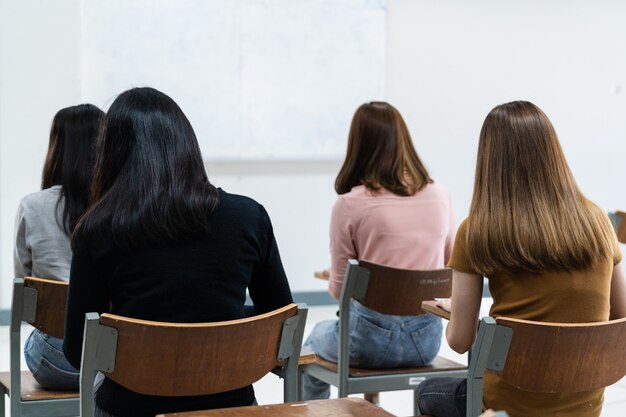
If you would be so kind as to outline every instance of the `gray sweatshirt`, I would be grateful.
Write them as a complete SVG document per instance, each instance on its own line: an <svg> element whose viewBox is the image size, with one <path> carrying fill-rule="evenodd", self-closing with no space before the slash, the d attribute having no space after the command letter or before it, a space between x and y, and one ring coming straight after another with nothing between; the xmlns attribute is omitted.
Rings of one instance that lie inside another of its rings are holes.
<svg viewBox="0 0 626 417"><path fill-rule="evenodd" d="M61 229L64 200L57 205L62 186L54 186L47 189L27 195L20 202L17 213L15 227L14 273L16 277L22 278L28 276L65 281L69 281L71 259L72 255L69 236Z"/></svg>

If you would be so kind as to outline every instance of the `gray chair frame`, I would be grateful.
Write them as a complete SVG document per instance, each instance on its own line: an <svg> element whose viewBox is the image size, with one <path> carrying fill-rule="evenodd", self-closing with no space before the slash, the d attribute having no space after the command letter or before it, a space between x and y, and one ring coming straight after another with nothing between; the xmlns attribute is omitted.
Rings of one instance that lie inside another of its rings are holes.
<svg viewBox="0 0 626 417"><path fill-rule="evenodd" d="M408 373L394 373L366 376L349 376L349 350L350 342L349 333L350 303L351 299L363 300L367 293L369 282L370 271L359 265L358 260L350 259L348 265L340 298L339 323L339 339L337 372L315 363L308 364L301 367L301 374L305 372L327 383L337 387L339 397L345 397L350 394L361 393L403 390L414 390L414 407L415 415L419 415L416 390L418 385L427 378L438 377L467 377L467 369L457 370L437 370ZM416 300L419 305L422 300Z"/></svg>
<svg viewBox="0 0 626 417"><path fill-rule="evenodd" d="M624 224L626 217L626 213L618 210L613 212L608 212L609 219L610 219L620 243L626 243L626 228Z"/></svg>
<svg viewBox="0 0 626 417"><path fill-rule="evenodd" d="M115 369L118 331L114 328L100 324L100 316L96 313L86 313L85 321L81 368L80 373L80 417L94 417L94 381L97 371L111 372ZM297 401L299 391L298 378L298 363L308 311L306 304L298 304L297 313L288 319L283 324L277 360L283 361L283 365L271 371L283 379L283 393L285 402ZM197 372L207 372L200 368Z"/></svg>
<svg viewBox="0 0 626 417"><path fill-rule="evenodd" d="M10 386L7 390L4 386L0 401L0 417L5 417L5 395L10 396L10 408L12 417L66 417L77 416L79 412L79 398L43 399L23 401L21 397L21 357L22 351L21 332L22 322L33 324L37 316L37 304L38 292L35 288L25 287L23 278L15 278L13 284L13 293L10 328Z"/></svg>
<svg viewBox="0 0 626 417"><path fill-rule="evenodd" d="M480 321L476 340L469 353L469 362L467 376L467 398L466 396L467 417L477 417L482 414L483 398L483 379L485 369L498 371L503 369L511 339L512 330L506 327L497 325L495 319L491 317L483 317Z"/></svg>

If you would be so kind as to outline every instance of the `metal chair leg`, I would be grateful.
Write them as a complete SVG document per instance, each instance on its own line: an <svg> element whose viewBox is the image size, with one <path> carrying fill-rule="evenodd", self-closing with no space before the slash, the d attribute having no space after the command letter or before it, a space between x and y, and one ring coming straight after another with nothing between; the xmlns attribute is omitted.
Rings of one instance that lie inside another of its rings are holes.
<svg viewBox="0 0 626 417"><path fill-rule="evenodd" d="M375 405L380 405L380 393L378 392L374 392L370 393L364 393L364 399L369 402Z"/></svg>
<svg viewBox="0 0 626 417"><path fill-rule="evenodd" d="M0 392L0 417L5 417L5 398L6 394L7 394L5 390L2 390L2 392Z"/></svg>
<svg viewBox="0 0 626 417"><path fill-rule="evenodd" d="M420 416L421 414L421 412L419 408L419 399L418 392L417 390L413 390L413 406L414 410L413 415L416 416Z"/></svg>

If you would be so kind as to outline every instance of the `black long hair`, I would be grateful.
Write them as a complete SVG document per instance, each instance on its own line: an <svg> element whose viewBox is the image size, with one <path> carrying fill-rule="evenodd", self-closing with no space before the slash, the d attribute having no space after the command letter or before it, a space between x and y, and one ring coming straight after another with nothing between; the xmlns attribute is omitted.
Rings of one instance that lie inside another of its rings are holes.
<svg viewBox="0 0 626 417"><path fill-rule="evenodd" d="M67 235L71 235L80 217L87 208L92 177L93 153L94 146L97 137L99 122L104 116L104 112L92 104L82 104L59 110L54 117L50 134L48 150L42 174L42 189L46 189L56 185L61 185L61 191L57 205L64 201L64 208L62 217L58 222Z"/></svg>
<svg viewBox="0 0 626 417"><path fill-rule="evenodd" d="M73 237L73 246L109 230L116 244L123 249L182 240L208 230L208 218L218 204L218 190L208 181L196 136L189 121L180 108L170 97L152 88L134 88L119 95L110 107L98 136L96 165L89 209L79 223Z"/></svg>

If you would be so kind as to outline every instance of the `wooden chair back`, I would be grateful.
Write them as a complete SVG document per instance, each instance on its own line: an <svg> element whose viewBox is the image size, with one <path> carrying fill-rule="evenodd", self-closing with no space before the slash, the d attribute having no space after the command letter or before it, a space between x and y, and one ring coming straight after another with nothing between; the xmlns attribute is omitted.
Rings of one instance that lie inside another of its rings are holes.
<svg viewBox="0 0 626 417"><path fill-rule="evenodd" d="M269 313L244 319L223 322L190 324L153 322L128 318L104 313L100 318L100 325L117 330L117 345L114 370L105 373L108 378L133 391L147 395L170 396L204 395L229 391L249 385L263 377L279 364L278 354L284 322L296 314L298 308L294 303Z"/></svg>
<svg viewBox="0 0 626 417"><path fill-rule="evenodd" d="M359 261L358 266L369 272L369 282L364 297L354 297L368 308L384 314L399 315L419 315L427 313L421 309L421 301L426 300L431 300L435 298L449 298L451 294L452 270L448 268L433 270L410 270L394 268L365 261Z"/></svg>
<svg viewBox="0 0 626 417"><path fill-rule="evenodd" d="M36 298L36 314L34 314L34 320L28 320L29 324L51 336L62 339L64 335L65 314L68 294L68 282L43 279L31 277L24 277L24 291L30 291L31 297Z"/></svg>
<svg viewBox="0 0 626 417"><path fill-rule="evenodd" d="M535 322L510 318L501 317L496 319L498 325L513 329L513 333L504 368L498 375L510 384L520 389L533 392L568 393L587 391L612 385L626 375L626 361L624 357L626 342L626 318L607 322L574 324L560 324Z"/></svg>

